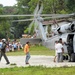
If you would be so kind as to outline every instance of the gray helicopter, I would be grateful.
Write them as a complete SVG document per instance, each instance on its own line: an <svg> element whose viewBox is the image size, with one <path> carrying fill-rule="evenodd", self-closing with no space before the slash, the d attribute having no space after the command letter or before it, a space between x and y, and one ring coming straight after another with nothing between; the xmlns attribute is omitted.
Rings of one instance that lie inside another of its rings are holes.
<svg viewBox="0 0 75 75"><path fill-rule="evenodd" d="M69 54L70 58L70 61L75 62L75 20L70 20L72 21L62 21L57 24L57 21L56 23L51 25L51 30L53 35L50 37L48 39L46 35L47 40L46 38L44 42L43 40L43 45L51 49L54 49L55 41L57 41L61 38L63 43L65 43L63 45L64 49L64 53L65 57L63 58L67 58ZM68 18L72 16L75 16L75 14L68 14L67 16ZM64 17L59 15L58 16L58 17L55 16L55 18L58 18L59 17L60 18ZM48 34L47 30L46 28L46 31ZM45 26L48 28L46 25ZM52 16L52 18L53 18L53 17Z"/></svg>

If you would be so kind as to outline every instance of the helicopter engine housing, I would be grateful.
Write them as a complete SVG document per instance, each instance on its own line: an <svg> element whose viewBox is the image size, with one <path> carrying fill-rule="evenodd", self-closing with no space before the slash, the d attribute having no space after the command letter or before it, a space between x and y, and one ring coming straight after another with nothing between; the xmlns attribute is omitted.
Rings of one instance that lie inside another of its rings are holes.
<svg viewBox="0 0 75 75"><path fill-rule="evenodd" d="M59 27L57 30L59 34L61 33L65 33L74 32L75 30L75 24L73 23L67 23L69 24L65 24Z"/></svg>

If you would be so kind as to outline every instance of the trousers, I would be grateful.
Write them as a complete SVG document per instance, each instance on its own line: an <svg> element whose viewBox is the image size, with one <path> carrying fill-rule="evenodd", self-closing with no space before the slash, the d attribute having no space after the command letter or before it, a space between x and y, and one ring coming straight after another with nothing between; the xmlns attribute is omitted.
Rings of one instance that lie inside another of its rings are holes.
<svg viewBox="0 0 75 75"><path fill-rule="evenodd" d="M57 62L63 62L63 54L61 53L57 53Z"/></svg>
<svg viewBox="0 0 75 75"><path fill-rule="evenodd" d="M30 58L30 53L28 53L30 52L26 53L25 63L26 62L27 64Z"/></svg>
<svg viewBox="0 0 75 75"><path fill-rule="evenodd" d="M5 53L6 52L2 52L1 50L0 55L0 62L3 55L7 63L9 63L9 61Z"/></svg>

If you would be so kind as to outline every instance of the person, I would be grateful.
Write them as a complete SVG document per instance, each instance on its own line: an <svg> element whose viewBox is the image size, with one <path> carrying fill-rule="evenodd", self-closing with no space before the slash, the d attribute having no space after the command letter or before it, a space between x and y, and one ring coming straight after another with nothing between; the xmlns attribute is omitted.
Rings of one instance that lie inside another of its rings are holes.
<svg viewBox="0 0 75 75"><path fill-rule="evenodd" d="M14 50L15 52L17 49L17 43L15 42L13 42Z"/></svg>
<svg viewBox="0 0 75 75"><path fill-rule="evenodd" d="M3 55L7 63L5 64L10 64L10 63L5 53L6 51L6 44L5 40L2 40L2 45L0 57L0 62Z"/></svg>
<svg viewBox="0 0 75 75"><path fill-rule="evenodd" d="M63 62L63 57L64 49L62 43L62 39L59 39L57 46L56 44L57 52L57 62Z"/></svg>
<svg viewBox="0 0 75 75"><path fill-rule="evenodd" d="M57 48L56 47L58 46L56 46L58 43L58 41L55 41L55 53L54 62L56 62L57 52Z"/></svg>
<svg viewBox="0 0 75 75"><path fill-rule="evenodd" d="M62 42L62 38L59 39L59 40L62 45L64 45L64 42Z"/></svg>
<svg viewBox="0 0 75 75"><path fill-rule="evenodd" d="M29 47L29 42L26 42L26 45L24 47L24 52L26 55L25 63L28 64L29 64L30 55L29 51L30 45Z"/></svg>
<svg viewBox="0 0 75 75"><path fill-rule="evenodd" d="M54 62L56 62L57 52L57 48L56 47L58 46L56 46L58 43L58 41L55 41L55 53Z"/></svg>
<svg viewBox="0 0 75 75"><path fill-rule="evenodd" d="M73 52L73 42L71 38L66 45L67 45L68 52L69 58L69 62L71 62L71 55Z"/></svg>

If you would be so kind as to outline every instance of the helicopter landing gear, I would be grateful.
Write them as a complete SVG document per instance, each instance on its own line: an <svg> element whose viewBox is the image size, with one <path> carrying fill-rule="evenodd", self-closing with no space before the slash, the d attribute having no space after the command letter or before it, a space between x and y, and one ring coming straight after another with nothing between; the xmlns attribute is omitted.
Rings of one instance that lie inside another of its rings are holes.
<svg viewBox="0 0 75 75"><path fill-rule="evenodd" d="M63 60L68 60L68 55L63 55Z"/></svg>

